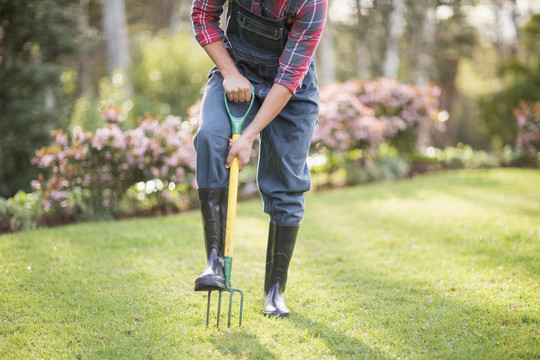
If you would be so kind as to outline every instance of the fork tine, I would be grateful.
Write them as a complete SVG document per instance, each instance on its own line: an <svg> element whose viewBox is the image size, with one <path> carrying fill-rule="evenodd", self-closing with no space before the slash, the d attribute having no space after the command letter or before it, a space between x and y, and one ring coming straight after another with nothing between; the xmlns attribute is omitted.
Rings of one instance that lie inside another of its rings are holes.
<svg viewBox="0 0 540 360"><path fill-rule="evenodd" d="M208 328L209 324L210 307L211 301L211 291L208 291L208 299L207 306L206 323L206 328Z"/></svg>

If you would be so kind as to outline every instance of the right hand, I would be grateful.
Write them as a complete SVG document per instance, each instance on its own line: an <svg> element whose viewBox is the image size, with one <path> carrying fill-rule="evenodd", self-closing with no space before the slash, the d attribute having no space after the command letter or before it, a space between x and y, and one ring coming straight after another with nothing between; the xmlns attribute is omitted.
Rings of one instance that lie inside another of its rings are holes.
<svg viewBox="0 0 540 360"><path fill-rule="evenodd" d="M227 76L229 77L224 78L223 85L225 91L229 100L229 101L240 102L244 102L249 103L251 100L251 90L253 87L249 80L243 76L239 73L232 75Z"/></svg>

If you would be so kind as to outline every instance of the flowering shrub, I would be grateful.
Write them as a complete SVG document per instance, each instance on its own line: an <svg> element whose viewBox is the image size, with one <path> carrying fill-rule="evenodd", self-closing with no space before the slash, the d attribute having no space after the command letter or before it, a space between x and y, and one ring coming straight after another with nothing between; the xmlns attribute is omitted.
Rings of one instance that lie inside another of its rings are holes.
<svg viewBox="0 0 540 360"><path fill-rule="evenodd" d="M517 121L518 129L516 144L517 149L536 157L540 150L540 102L536 102L532 103L528 102L521 102L518 108L514 109L514 115Z"/></svg>
<svg viewBox="0 0 540 360"><path fill-rule="evenodd" d="M40 168L48 170L49 176L42 175L31 183L35 191L42 194L43 200L42 204L44 212L72 215L78 210L85 212L110 214L116 209L127 189L136 183L153 179L159 179L167 184L171 182L177 184L194 182L195 155L192 143L193 124L172 116L167 117L163 121L146 116L137 128L124 131L118 126L123 117L118 109L109 107L103 110L104 117L108 124L94 133L77 130L70 141L67 134L60 130L52 131L54 140L51 145L38 150L32 162ZM81 209L73 209L76 205Z"/></svg>
<svg viewBox="0 0 540 360"><path fill-rule="evenodd" d="M358 166L368 168L385 163L385 154L377 158L376 153L389 144L401 153L409 153L428 145L432 134L443 132L445 128L444 123L437 121L440 113L438 106L439 88L433 85L418 87L402 84L395 80L387 79L379 79L371 82L356 80L328 85L320 90L320 109L319 122L315 129L312 140L311 156L307 159L315 179L314 186L334 186L335 182L330 180L337 169L342 169L347 173L341 183L352 184L360 177L353 174ZM395 173L384 178L400 176L405 172L402 158L396 154L389 157L397 164ZM200 102L189 109L190 116L197 122L200 115ZM253 179L247 179L246 184L254 183L254 172ZM370 175L365 177L370 179L382 178Z"/></svg>
<svg viewBox="0 0 540 360"><path fill-rule="evenodd" d="M346 151L354 149L364 149L374 152L382 143L387 142L396 146L398 150L408 152L416 150L418 147L427 145L432 131L444 131L444 125L436 121L439 113L438 104L439 88L433 85L418 87L402 84L395 80L384 78L369 82L354 80L343 83L329 85L321 89L321 105L319 123L314 132L313 143L334 150Z"/></svg>

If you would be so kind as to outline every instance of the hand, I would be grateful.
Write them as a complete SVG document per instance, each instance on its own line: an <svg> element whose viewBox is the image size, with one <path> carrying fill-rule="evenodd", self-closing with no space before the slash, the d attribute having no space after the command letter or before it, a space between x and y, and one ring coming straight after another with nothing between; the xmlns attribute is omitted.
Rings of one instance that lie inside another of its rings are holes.
<svg viewBox="0 0 540 360"><path fill-rule="evenodd" d="M234 143L230 139L229 146L229 152L226 161L226 168L229 169L235 157L239 158L238 159L239 171L249 162L253 144L253 140L248 140L247 136L241 135Z"/></svg>
<svg viewBox="0 0 540 360"><path fill-rule="evenodd" d="M223 85L229 101L240 102L244 102L249 103L251 100L251 90L253 87L249 80L243 76L239 73L235 73L237 74L230 75L224 78Z"/></svg>

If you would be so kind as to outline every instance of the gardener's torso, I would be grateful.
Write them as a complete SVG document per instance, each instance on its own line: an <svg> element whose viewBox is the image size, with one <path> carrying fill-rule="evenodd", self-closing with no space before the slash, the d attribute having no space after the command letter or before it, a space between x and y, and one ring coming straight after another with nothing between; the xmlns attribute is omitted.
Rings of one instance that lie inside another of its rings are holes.
<svg viewBox="0 0 540 360"><path fill-rule="evenodd" d="M280 57L287 42L289 32L296 13L296 0L287 1L263 1L235 0L230 2L227 17L227 25L226 29L227 45L231 54L237 61L237 65L242 67L251 72L258 73L262 81L273 82L278 70Z"/></svg>

